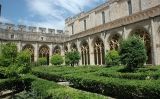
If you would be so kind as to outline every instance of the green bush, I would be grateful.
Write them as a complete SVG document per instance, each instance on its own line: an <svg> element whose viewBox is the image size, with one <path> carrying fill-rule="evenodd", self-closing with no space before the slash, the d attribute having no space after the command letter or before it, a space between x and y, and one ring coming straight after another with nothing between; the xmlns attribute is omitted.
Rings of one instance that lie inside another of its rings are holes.
<svg viewBox="0 0 160 99"><path fill-rule="evenodd" d="M77 51L72 51L67 53L66 52L65 59L66 61L65 62L66 64L70 64L72 66L76 65L77 63L77 66L80 59L80 53Z"/></svg>
<svg viewBox="0 0 160 99"><path fill-rule="evenodd" d="M27 51L20 51L22 52L18 53L17 58L17 64L19 73L28 73L31 69L30 63L31 65L30 59L31 61L30 56L31 56L30 52L26 50Z"/></svg>
<svg viewBox="0 0 160 99"><path fill-rule="evenodd" d="M70 87L58 85L57 83L41 79L38 78L36 79L32 82L32 87L31 85L32 90L36 91L37 94L41 96L42 99L91 99L89 98L94 99L106 99L106 97L104 96L93 93L89 93L89 92L82 91L75 89L74 89Z"/></svg>
<svg viewBox="0 0 160 99"><path fill-rule="evenodd" d="M1 45L1 49L0 53L1 51L0 56L0 66L5 66L6 67L10 65L15 63L16 62L17 52L17 48L16 44L12 43L9 43Z"/></svg>
<svg viewBox="0 0 160 99"><path fill-rule="evenodd" d="M133 70L135 68L143 66L147 59L147 56L144 43L141 39L142 38L134 36L127 39L128 40L123 40L120 44L120 56L122 64L127 65L127 67L129 70Z"/></svg>
<svg viewBox="0 0 160 99"><path fill-rule="evenodd" d="M51 61L52 65L59 65L63 64L63 57L61 55L57 54L56 54L51 57Z"/></svg>
<svg viewBox="0 0 160 99"><path fill-rule="evenodd" d="M112 96L118 98L125 98L129 99L138 98L142 98L147 99L145 98L154 99L158 99L160 96L160 84L159 86L160 80L151 80L153 79L145 80L135 80L136 76L139 77L141 76L139 75L134 75L130 74L129 77L127 77L127 75L118 75L123 77L125 78L133 77L135 79L133 80L127 79L111 78L111 75L110 77L106 77L100 76L91 72L91 73L88 71L92 71L91 69L84 72L80 67L75 68L67 67L66 66L63 70L61 67L54 67L53 69L50 67L43 68L45 67L41 68L40 68L33 71L35 75L36 75L45 79L56 81L61 81L61 79L68 81L72 84L73 87L85 90L92 92L99 93L106 95ZM101 70L108 69L110 68L101 68ZM122 68L120 65L117 70ZM111 69L114 72L115 67ZM84 70L87 69L83 67ZM93 71L95 71L94 69ZM80 69L82 70L79 70Z"/></svg>
<svg viewBox="0 0 160 99"><path fill-rule="evenodd" d="M120 65L120 57L118 51L112 50L108 52L107 53L105 58L106 60L106 65L109 66L115 66L118 65L116 66Z"/></svg>
<svg viewBox="0 0 160 99"><path fill-rule="evenodd" d="M38 58L37 63L39 65L47 65L47 58L43 57L42 58Z"/></svg>

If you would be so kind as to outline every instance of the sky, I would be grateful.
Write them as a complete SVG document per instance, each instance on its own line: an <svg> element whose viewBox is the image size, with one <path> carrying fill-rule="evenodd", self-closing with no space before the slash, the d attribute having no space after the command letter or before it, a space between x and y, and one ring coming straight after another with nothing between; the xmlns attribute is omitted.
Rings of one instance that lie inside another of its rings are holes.
<svg viewBox="0 0 160 99"><path fill-rule="evenodd" d="M88 11L105 2L107 0L0 0L0 4L2 5L2 11L0 19L0 22L9 23L26 25L29 26L33 26L51 28L60 29L64 29L65 23L65 19L69 17L73 16L83 11Z"/></svg>

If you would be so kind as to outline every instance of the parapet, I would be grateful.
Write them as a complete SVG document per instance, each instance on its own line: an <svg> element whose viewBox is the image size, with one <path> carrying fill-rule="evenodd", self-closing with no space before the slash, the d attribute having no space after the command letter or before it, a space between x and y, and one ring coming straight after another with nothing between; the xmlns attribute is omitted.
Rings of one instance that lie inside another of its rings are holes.
<svg viewBox="0 0 160 99"><path fill-rule="evenodd" d="M23 32L24 34L24 32L29 33L41 33L46 34L44 33L49 34L62 34L65 32L62 30L58 30L49 28L39 27L29 26L21 25L17 25L9 23L4 23L0 22L0 29L2 29L6 31L11 31L9 32L14 31L16 32L16 30L19 34L19 32Z"/></svg>

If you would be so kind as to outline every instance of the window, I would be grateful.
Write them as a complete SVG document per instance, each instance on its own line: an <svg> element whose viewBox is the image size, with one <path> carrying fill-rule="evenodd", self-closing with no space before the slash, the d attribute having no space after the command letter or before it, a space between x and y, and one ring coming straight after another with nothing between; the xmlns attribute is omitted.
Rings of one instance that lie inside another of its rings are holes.
<svg viewBox="0 0 160 99"><path fill-rule="evenodd" d="M86 20L84 20L84 30L86 30Z"/></svg>
<svg viewBox="0 0 160 99"><path fill-rule="evenodd" d="M102 15L102 24L105 24L105 12L103 10Z"/></svg>
<svg viewBox="0 0 160 99"><path fill-rule="evenodd" d="M41 37L42 42L44 39L44 37Z"/></svg>
<svg viewBox="0 0 160 99"><path fill-rule="evenodd" d="M133 14L132 13L132 5L131 0L128 1L128 5L129 15Z"/></svg>
<svg viewBox="0 0 160 99"><path fill-rule="evenodd" d="M71 29L72 27L72 34L74 34L74 25L73 23Z"/></svg>
<svg viewBox="0 0 160 99"><path fill-rule="evenodd" d="M14 34L11 34L10 38L13 39L14 39Z"/></svg>

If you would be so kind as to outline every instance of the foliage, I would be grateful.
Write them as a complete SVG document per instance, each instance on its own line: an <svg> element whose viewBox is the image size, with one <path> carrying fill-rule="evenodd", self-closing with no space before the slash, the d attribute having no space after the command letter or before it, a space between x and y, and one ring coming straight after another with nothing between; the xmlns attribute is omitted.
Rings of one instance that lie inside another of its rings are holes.
<svg viewBox="0 0 160 99"><path fill-rule="evenodd" d="M47 58L43 57L42 58L38 58L37 63L39 65L47 65Z"/></svg>
<svg viewBox="0 0 160 99"><path fill-rule="evenodd" d="M34 90L37 94L41 96L42 99L80 99L84 98L82 99L88 99L90 98L95 99L106 99L106 97L104 97L104 96L93 93L86 92L75 89L65 86L58 85L57 83L41 79L38 78L36 79L32 82L32 87L31 85L32 90Z"/></svg>
<svg viewBox="0 0 160 99"><path fill-rule="evenodd" d="M127 65L127 67L129 70L133 70L134 68L141 67L143 66L147 59L147 58L144 42L140 39L142 38L134 36L127 39L128 40L123 40L120 45L120 56L122 64Z"/></svg>
<svg viewBox="0 0 160 99"><path fill-rule="evenodd" d="M0 65L3 66L8 67L10 65L15 63L17 55L17 46L13 43L9 43L1 45L0 61Z"/></svg>
<svg viewBox="0 0 160 99"><path fill-rule="evenodd" d="M160 80L146 79L148 80L138 80L140 79L144 79L148 76L154 76L153 72L159 73L159 70L154 68L140 68L134 73L122 73L118 71L124 68L123 66L116 66L114 67L107 68L103 67L79 67L75 68L69 67L37 67L33 69L33 74L34 74L41 78L50 80L55 81L62 81L62 79L67 81L71 82L73 87L85 90L96 93L100 93L105 95L109 95L113 96L117 98L124 98L124 97L129 99L136 98L150 98L155 99L160 97L160 85L159 87ZM106 75L101 75L102 73L104 74L104 73L112 74L114 75L104 76ZM121 79L124 78L126 79ZM143 73L144 71L144 75Z"/></svg>
<svg viewBox="0 0 160 99"><path fill-rule="evenodd" d="M51 59L51 63L54 65L59 65L63 64L63 57L61 55L57 54L56 54L52 56Z"/></svg>
<svg viewBox="0 0 160 99"><path fill-rule="evenodd" d="M29 51L27 50L23 51L20 51L22 52L18 53L17 57L17 61L16 65L17 63L19 73L27 73L31 70L30 63L31 63L30 60L31 60L30 57L31 55Z"/></svg>
<svg viewBox="0 0 160 99"><path fill-rule="evenodd" d="M66 64L70 64L72 66L76 65L77 63L77 66L80 59L80 53L77 51L72 51L67 53L66 52L65 58L65 62Z"/></svg>
<svg viewBox="0 0 160 99"><path fill-rule="evenodd" d="M117 64L117 67L120 63L120 57L118 51L112 50L108 52L107 53L105 58L106 60L106 65L109 66L116 66Z"/></svg>
<svg viewBox="0 0 160 99"><path fill-rule="evenodd" d="M28 73L30 70L30 56L29 51L22 51L18 53L17 50L17 48L15 44L13 43L9 43L1 45L0 61L0 65L2 68L0 69L4 71L1 72L2 77L4 75L6 77L10 78L14 78L21 77L18 75Z"/></svg>

